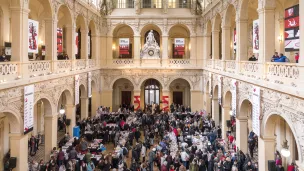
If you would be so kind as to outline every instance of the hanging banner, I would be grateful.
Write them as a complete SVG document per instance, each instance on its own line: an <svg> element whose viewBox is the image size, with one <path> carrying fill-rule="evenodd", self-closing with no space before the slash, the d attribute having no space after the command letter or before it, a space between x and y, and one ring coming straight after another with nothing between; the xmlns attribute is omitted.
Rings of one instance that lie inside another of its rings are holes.
<svg viewBox="0 0 304 171"><path fill-rule="evenodd" d="M39 26L39 22L34 20L28 19L28 34L29 42L28 53L38 53L38 38Z"/></svg>
<svg viewBox="0 0 304 171"><path fill-rule="evenodd" d="M185 53L185 39L183 38L175 38L174 41L174 47L175 45L174 50L174 55L184 55Z"/></svg>
<svg viewBox="0 0 304 171"><path fill-rule="evenodd" d="M130 43L129 38L120 38L119 41L119 54L123 55L124 54L129 54L129 45Z"/></svg>
<svg viewBox="0 0 304 171"><path fill-rule="evenodd" d="M75 55L79 54L78 53L78 45L79 41L78 43L79 39L78 36L78 32L75 32L75 45L74 49L75 47L74 53L75 51Z"/></svg>
<svg viewBox="0 0 304 171"><path fill-rule="evenodd" d="M253 95L252 102L253 100L252 109L252 128L254 133L258 136L260 136L260 89L261 88L254 86L252 91Z"/></svg>
<svg viewBox="0 0 304 171"><path fill-rule="evenodd" d="M237 46L237 35L236 28L234 28L234 32L233 36L235 37L233 37L234 43L233 47L234 49L234 54L236 54Z"/></svg>
<svg viewBox="0 0 304 171"><path fill-rule="evenodd" d="M88 97L90 98L92 95L92 89L91 85L92 77L92 73L90 72L88 72Z"/></svg>
<svg viewBox="0 0 304 171"><path fill-rule="evenodd" d="M253 40L252 38L253 44L253 53L259 53L259 19L255 20L253 22Z"/></svg>
<svg viewBox="0 0 304 171"><path fill-rule="evenodd" d="M63 29L61 28L57 28L57 54L62 53L63 53Z"/></svg>
<svg viewBox="0 0 304 171"><path fill-rule="evenodd" d="M284 34L285 44L285 51L288 52L295 51L299 51L300 47L300 37L299 12L299 5L295 5L295 6L288 8L285 11L285 30Z"/></svg>
<svg viewBox="0 0 304 171"><path fill-rule="evenodd" d="M26 134L32 131L33 130L34 122L34 85L24 86L24 134Z"/></svg>
<svg viewBox="0 0 304 171"><path fill-rule="evenodd" d="M208 91L211 98L212 95L212 73L209 73L209 90Z"/></svg>
<svg viewBox="0 0 304 171"><path fill-rule="evenodd" d="M80 80L80 76L79 75L75 75L75 88L74 86L75 90L75 105L79 104L80 93L79 92Z"/></svg>
<svg viewBox="0 0 304 171"><path fill-rule="evenodd" d="M169 107L169 96L162 96L162 100L163 108L164 111L168 111Z"/></svg>
<svg viewBox="0 0 304 171"><path fill-rule="evenodd" d="M232 114L234 116L236 116L237 106L237 82L234 78L231 83L232 85L232 91L231 89L232 97L232 104L231 102Z"/></svg>
<svg viewBox="0 0 304 171"><path fill-rule="evenodd" d="M140 96L134 96L134 103L133 101L134 105L134 110L138 110L140 107Z"/></svg>
<svg viewBox="0 0 304 171"><path fill-rule="evenodd" d="M222 76L219 75L218 78L218 101L219 105L222 105Z"/></svg>
<svg viewBox="0 0 304 171"><path fill-rule="evenodd" d="M88 35L88 57L90 57L91 53L90 55L91 47L91 37L92 36Z"/></svg>

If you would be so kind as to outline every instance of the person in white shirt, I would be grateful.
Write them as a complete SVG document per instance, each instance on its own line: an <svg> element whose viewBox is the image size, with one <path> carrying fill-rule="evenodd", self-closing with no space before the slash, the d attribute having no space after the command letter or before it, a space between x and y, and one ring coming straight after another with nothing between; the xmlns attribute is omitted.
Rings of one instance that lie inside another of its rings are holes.
<svg viewBox="0 0 304 171"><path fill-rule="evenodd" d="M146 149L145 145L142 145L141 152L141 157L143 158L142 162L145 162L146 150Z"/></svg>
<svg viewBox="0 0 304 171"><path fill-rule="evenodd" d="M183 163L183 165L187 168L189 161L189 155L185 150L181 152L181 159Z"/></svg>

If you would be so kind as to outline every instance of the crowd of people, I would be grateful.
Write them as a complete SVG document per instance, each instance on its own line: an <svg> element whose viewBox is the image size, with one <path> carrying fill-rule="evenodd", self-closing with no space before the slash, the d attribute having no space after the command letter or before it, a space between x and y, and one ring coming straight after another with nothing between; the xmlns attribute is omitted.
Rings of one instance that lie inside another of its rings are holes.
<svg viewBox="0 0 304 171"><path fill-rule="evenodd" d="M254 149L257 148L257 136L251 131L249 135L249 154L236 148L234 135L229 131L226 137L221 137L222 131L220 126L216 126L210 115L192 112L190 107L184 108L180 105L171 104L170 107L170 113L162 111L158 113L156 109L152 113L149 109L147 114L140 110L133 112L121 106L123 113L113 113L109 112L109 108L100 107L97 111L97 115L91 118L84 119L76 123L81 129L81 137L71 137L67 132L63 143L59 144L59 149L53 148L50 161L45 162L41 159L38 163L33 160L30 164L30 171L93 171L108 171L112 170L123 171L199 171L258 171L258 164L254 156ZM277 168L280 171L285 170L279 160L276 160Z"/></svg>

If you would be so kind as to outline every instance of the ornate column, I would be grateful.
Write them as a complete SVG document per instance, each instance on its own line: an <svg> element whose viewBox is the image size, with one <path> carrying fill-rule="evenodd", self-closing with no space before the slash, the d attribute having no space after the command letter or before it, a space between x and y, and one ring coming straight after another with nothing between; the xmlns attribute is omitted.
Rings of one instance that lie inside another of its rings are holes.
<svg viewBox="0 0 304 171"><path fill-rule="evenodd" d="M259 166L258 166L260 170L268 170L268 160L274 160L275 146L275 137L258 137L258 162ZM246 143L247 145L247 142Z"/></svg>
<svg viewBox="0 0 304 171"><path fill-rule="evenodd" d="M53 18L51 18L45 19L45 37L46 55L46 60L57 60L57 18L55 14Z"/></svg>
<svg viewBox="0 0 304 171"><path fill-rule="evenodd" d="M12 1L11 4L10 8L11 14L11 26L12 36L11 40L12 44L12 50L11 48L12 54L11 61L15 61L26 62L28 61L28 42L29 44L28 35L28 15L30 11L28 8L28 1L22 1L22 6L21 8L20 4L14 4L19 1ZM22 69L22 73L27 71L27 67ZM37 44L38 46L38 41Z"/></svg>
<svg viewBox="0 0 304 171"><path fill-rule="evenodd" d="M141 95L141 92L140 94L141 90L139 89L135 89L137 90L133 90L133 101L134 109L137 110L141 108L142 110L144 107L145 106L141 106L141 97L140 99Z"/></svg>
<svg viewBox="0 0 304 171"><path fill-rule="evenodd" d="M210 99L210 95L207 89L204 94L205 102L204 100L205 110L206 108L206 113L209 114L210 113L211 115L210 111L211 113L211 106Z"/></svg>
<svg viewBox="0 0 304 171"><path fill-rule="evenodd" d="M203 49L204 53L203 58L206 59L210 59L211 49L211 35L207 34L206 33L203 37L203 40L204 44L203 42L204 48L203 46L204 51Z"/></svg>
<svg viewBox="0 0 304 171"><path fill-rule="evenodd" d="M191 35L190 38L190 45L192 45L188 47L191 48L190 51L190 59L192 59L192 60L197 58L196 53L196 35Z"/></svg>
<svg viewBox="0 0 304 171"><path fill-rule="evenodd" d="M107 47L106 45L107 49L107 54L106 59L107 57L107 63L111 62L109 61L116 57L113 56L112 44L113 46L113 37L108 35L107 38L107 42L106 40L107 44Z"/></svg>
<svg viewBox="0 0 304 171"><path fill-rule="evenodd" d="M218 126L222 123L219 123L219 114L220 116L219 112L219 108L218 99L213 96L212 101L212 118L215 122L215 126Z"/></svg>
<svg viewBox="0 0 304 171"><path fill-rule="evenodd" d="M162 58L164 61L163 60L163 65L166 66L169 64L168 57L169 59L168 50L168 34L163 34L162 37Z"/></svg>
<svg viewBox="0 0 304 171"><path fill-rule="evenodd" d="M275 48L275 40L276 42L275 35L275 31L273 30L275 27L275 14L274 7L264 7L258 9L259 19L259 58L259 62L270 62L270 60L274 52Z"/></svg>
<svg viewBox="0 0 304 171"><path fill-rule="evenodd" d="M191 108L192 112L198 111L202 110L203 99L203 95L201 91L199 90L190 90L191 92Z"/></svg>
<svg viewBox="0 0 304 171"><path fill-rule="evenodd" d="M99 53L100 57L97 59L101 59L100 60L99 64L102 66L106 65L107 53L107 37L105 35L101 35L100 38L100 43L98 47L96 48L100 49Z"/></svg>
<svg viewBox="0 0 304 171"><path fill-rule="evenodd" d="M85 29L81 29L81 59L85 59L86 61L86 67L88 67L88 60L87 62L88 58L88 35L89 31L86 27Z"/></svg>
<svg viewBox="0 0 304 171"><path fill-rule="evenodd" d="M236 61L248 61L248 49L247 45L248 39L248 23L247 19L243 19L239 18L240 19L236 19L236 26L237 44L236 57Z"/></svg>
<svg viewBox="0 0 304 171"><path fill-rule="evenodd" d="M246 154L248 151L248 137L247 133L248 125L248 118L246 117L242 117L240 116L236 118L236 145L239 150L241 150Z"/></svg>
<svg viewBox="0 0 304 171"><path fill-rule="evenodd" d="M84 119L88 117L88 110L89 98L86 96L88 95L80 97L81 109L81 119Z"/></svg>
<svg viewBox="0 0 304 171"><path fill-rule="evenodd" d="M140 42L140 34L138 33L139 34L134 34L134 49L133 47L134 51L134 56L135 64L136 62L139 66L140 54L140 49L141 51Z"/></svg>
<svg viewBox="0 0 304 171"><path fill-rule="evenodd" d="M100 105L100 92L97 90L93 89L92 92L91 103L92 107L91 112L92 114L90 115L94 116L96 115L96 111Z"/></svg>
<svg viewBox="0 0 304 171"><path fill-rule="evenodd" d="M16 168L12 170L16 171L21 171L26 169L24 168L28 168L28 135L18 134L10 134L10 156L12 157L16 157L17 159L17 161Z"/></svg>
<svg viewBox="0 0 304 171"><path fill-rule="evenodd" d="M100 50L99 52L100 48L98 46L100 42L99 39L100 41L100 37L96 34L92 35L91 34L92 44L92 59L100 59Z"/></svg>
<svg viewBox="0 0 304 171"><path fill-rule="evenodd" d="M230 60L231 58L231 52L230 54L231 46L231 38L230 34L231 28L230 26L223 26L222 29L222 60Z"/></svg>
<svg viewBox="0 0 304 171"><path fill-rule="evenodd" d="M67 26L65 27L66 31L66 42L63 43L66 43L65 48L66 46L66 51L68 55L70 60L74 60L76 59L75 56L77 49L75 49L76 43L75 34L76 36L76 30L75 32L76 27L72 24L72 26Z"/></svg>
<svg viewBox="0 0 304 171"><path fill-rule="evenodd" d="M50 159L50 154L53 147L57 147L57 122L58 122L57 118L57 114L55 114L51 116L46 116L44 117L45 121L45 152L45 156L44 160L47 161Z"/></svg>
<svg viewBox="0 0 304 171"><path fill-rule="evenodd" d="M111 107L110 108L112 112L112 95L113 91L111 90L102 90L101 93L101 101L103 105L103 106L107 107Z"/></svg>
<svg viewBox="0 0 304 171"><path fill-rule="evenodd" d="M73 136L73 127L76 126L76 106L72 104L66 104L65 107L66 111L66 115L67 119L70 119L70 124L71 125L67 126L67 132L69 132L70 136Z"/></svg>
<svg viewBox="0 0 304 171"><path fill-rule="evenodd" d="M219 59L220 52L219 51L219 32L221 31L217 30L213 30L212 33L212 59Z"/></svg>
<svg viewBox="0 0 304 171"><path fill-rule="evenodd" d="M202 34L198 34L196 38L196 57L197 55L196 59L197 59L196 65L199 66L203 66L204 50L202 47L204 47L204 40L203 40L204 38Z"/></svg>
<svg viewBox="0 0 304 171"><path fill-rule="evenodd" d="M230 106L223 106L222 109L222 121L221 125L222 131L222 138L225 139L226 139L226 133L228 130L228 128L226 122L228 120L230 120L230 116L229 112L230 110Z"/></svg>

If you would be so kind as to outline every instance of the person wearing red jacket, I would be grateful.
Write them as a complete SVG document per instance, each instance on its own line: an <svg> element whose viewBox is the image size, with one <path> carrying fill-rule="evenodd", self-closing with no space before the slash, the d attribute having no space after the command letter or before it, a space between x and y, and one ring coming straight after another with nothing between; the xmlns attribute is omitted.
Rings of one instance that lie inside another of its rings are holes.
<svg viewBox="0 0 304 171"><path fill-rule="evenodd" d="M297 64L299 60L299 53L295 53L295 58Z"/></svg>

